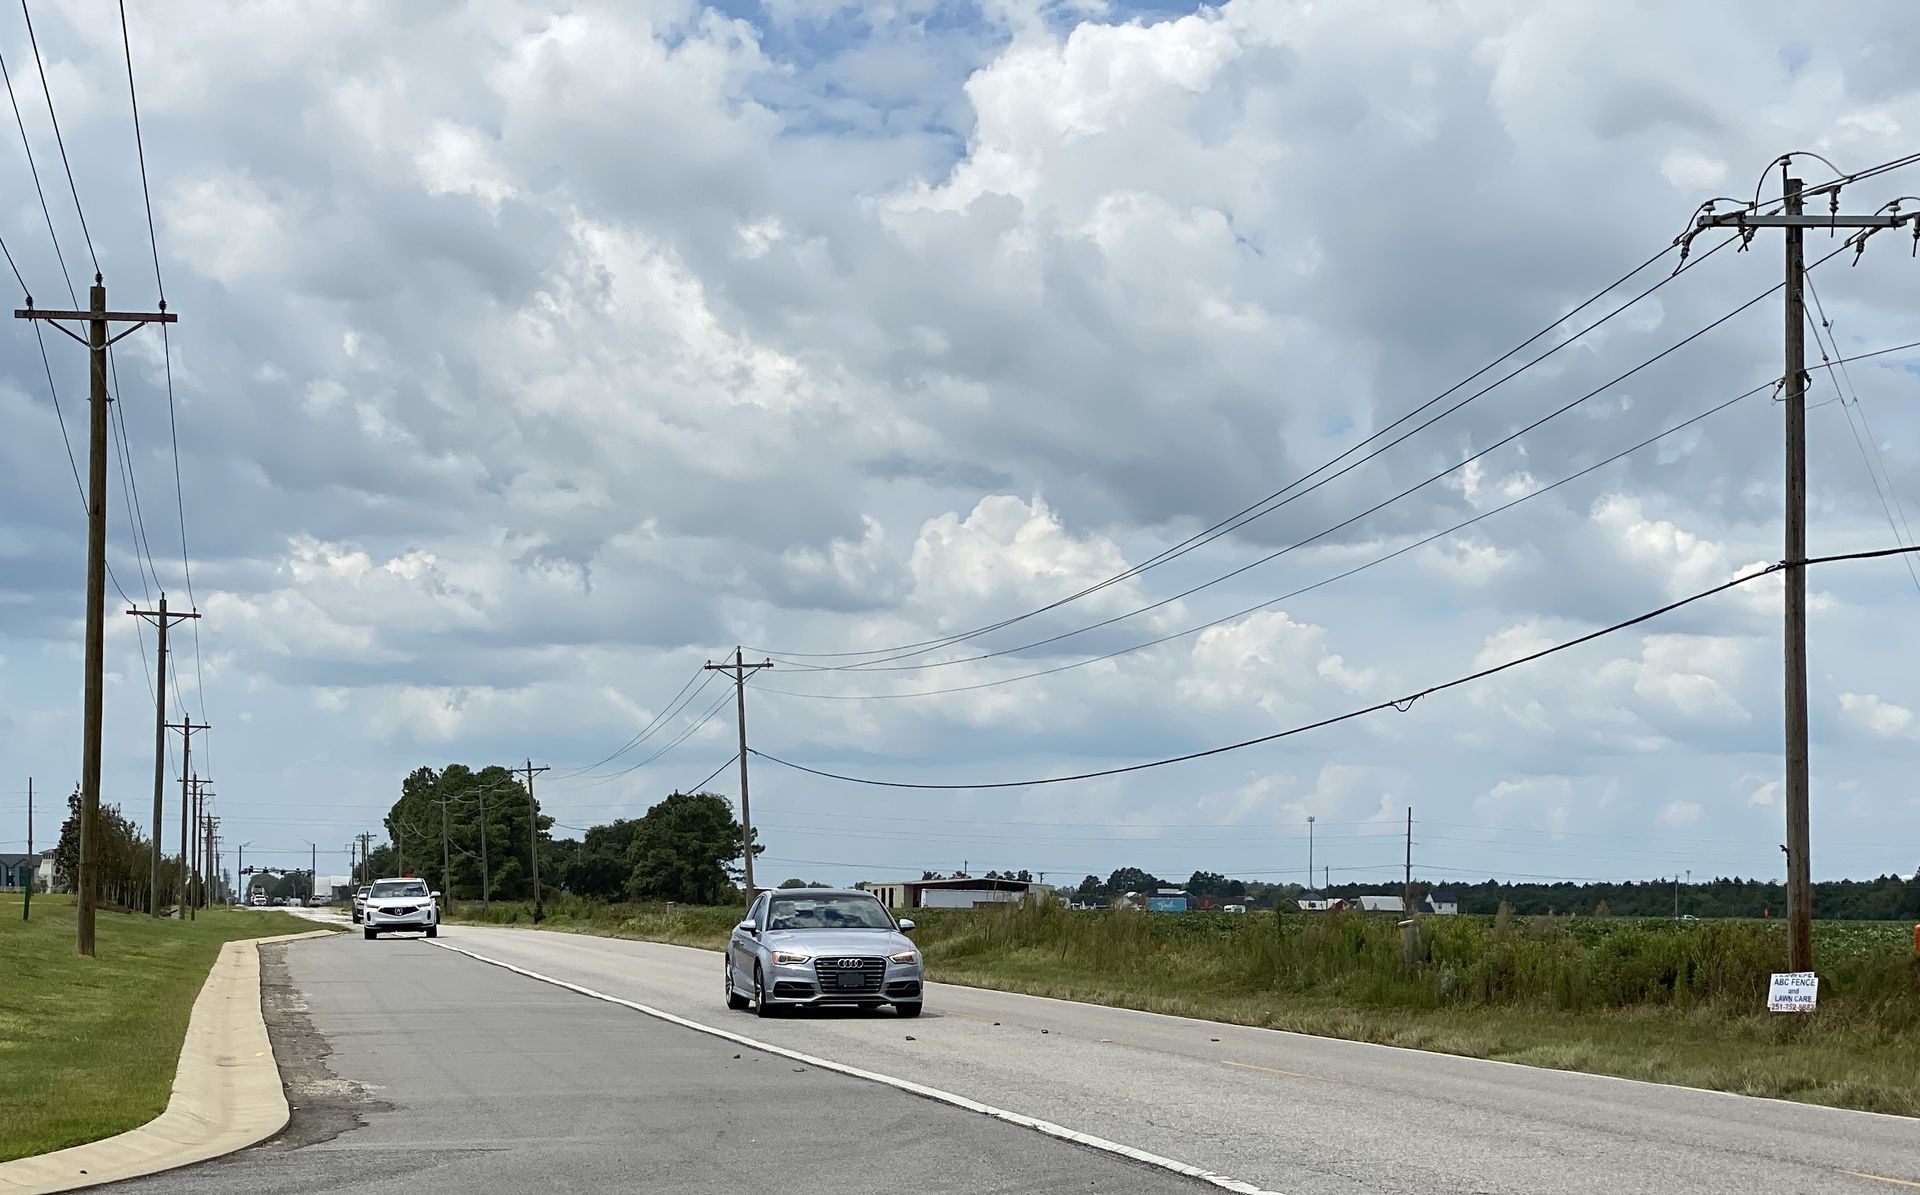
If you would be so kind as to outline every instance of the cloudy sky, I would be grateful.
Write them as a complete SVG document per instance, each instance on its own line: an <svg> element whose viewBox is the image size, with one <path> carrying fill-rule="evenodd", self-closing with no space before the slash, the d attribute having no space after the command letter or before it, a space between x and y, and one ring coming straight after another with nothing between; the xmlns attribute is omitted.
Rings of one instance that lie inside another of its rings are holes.
<svg viewBox="0 0 1920 1195"><path fill-rule="evenodd" d="M726 686L698 668L739 644L782 661L748 689L753 746L809 767L895 781L983 783L1093 771L1244 739L1378 702L1606 625L1780 558L1781 474L1779 240L1658 260L1588 308L1569 312L1667 247L1703 199L1778 194L1777 155L1810 150L1849 172L1920 150L1920 30L1898 0L1815 21L1803 5L1233 0L1219 7L984 3L184 4L128 9L165 297L193 598L203 617L178 675L227 842L286 866L374 829L412 766L535 760L547 809L571 827L632 813L720 768L713 789L737 795ZM1202 761L1081 783L976 792L859 788L754 760L753 800L773 878L880 879L957 866L1305 878L1305 818L1336 881L1397 875L1404 810L1415 809L1415 871L1436 878L1781 873L1779 582L1769 577L1644 626L1411 707ZM37 340L19 321L0 340L0 850L23 840L25 777L56 801L78 777L84 522ZM1897 560L1825 566L1810 579L1815 875L1909 873L1920 860L1920 578ZM118 28L106 7L36 5L34 24L81 205L115 308L157 302ZM1920 524L1920 351L1815 372L1809 418L1812 552L1892 547L1892 498ZM186 603L161 337L145 330L116 349L121 414L146 537L138 540L116 448L109 559L128 595ZM1840 355L1920 341L1919 270L1903 231L1812 274ZM1200 549L989 635L898 653L1035 610L1139 564L1300 478L1544 330L1547 334L1418 418L1430 418L1550 349L1552 355L1392 448ZM152 773L151 645L110 588L104 795L146 817ZM72 285L92 270L19 14L0 16L0 42ZM40 306L68 299L17 129L0 134L0 233ZM84 428L85 358L54 334L45 343L69 433ZM1846 188L1845 211L1920 191L1917 166ZM1757 394L1555 489L1546 487L1756 387Z"/></svg>

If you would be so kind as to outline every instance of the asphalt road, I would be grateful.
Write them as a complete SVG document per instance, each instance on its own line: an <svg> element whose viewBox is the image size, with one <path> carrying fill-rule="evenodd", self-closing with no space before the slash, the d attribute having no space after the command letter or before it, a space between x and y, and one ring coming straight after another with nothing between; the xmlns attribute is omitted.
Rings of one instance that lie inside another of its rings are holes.
<svg viewBox="0 0 1920 1195"><path fill-rule="evenodd" d="M526 930L459 927L444 931L442 942L778 1046L927 1085L1202 1167L1288 1195L1344 1195L1355 1192L1487 1193L1743 1192L1878 1193L1920 1187L1920 1121L1483 1061L934 984L922 1019L814 1014L763 1020L723 1008L719 954L677 947ZM649 1016L576 997L556 1035L575 1045L608 1025L608 1040L649 1032ZM1067 1154L1083 1180L1099 1171L1096 1154ZM451 955L496 983L506 972ZM1128 1190L1153 1189L1136 1173ZM1032 1189L1080 1189L1047 1181ZM708 1058L713 1047L687 1047Z"/></svg>
<svg viewBox="0 0 1920 1195"><path fill-rule="evenodd" d="M880 1191L1192 1193L1209 1187L979 1115L730 1043L470 960L414 937L366 941L355 934L264 948L262 1000L295 1119L281 1138L218 1161L114 1187L147 1195L289 1192L417 1193L426 1192L769 1192L832 1195ZM457 941L467 930L448 929L441 940Z"/></svg>

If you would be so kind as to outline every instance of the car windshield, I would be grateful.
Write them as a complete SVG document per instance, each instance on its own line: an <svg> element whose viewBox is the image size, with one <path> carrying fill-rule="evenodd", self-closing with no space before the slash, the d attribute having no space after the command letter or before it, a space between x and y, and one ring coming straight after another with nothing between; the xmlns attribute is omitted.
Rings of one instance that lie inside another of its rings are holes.
<svg viewBox="0 0 1920 1195"><path fill-rule="evenodd" d="M768 928L774 930L829 929L892 929L894 924L884 907L873 897L841 896L799 896L775 898L769 905Z"/></svg>
<svg viewBox="0 0 1920 1195"><path fill-rule="evenodd" d="M374 898L407 897L424 897L428 895L428 889L423 881L393 881L376 883L372 887L370 896Z"/></svg>

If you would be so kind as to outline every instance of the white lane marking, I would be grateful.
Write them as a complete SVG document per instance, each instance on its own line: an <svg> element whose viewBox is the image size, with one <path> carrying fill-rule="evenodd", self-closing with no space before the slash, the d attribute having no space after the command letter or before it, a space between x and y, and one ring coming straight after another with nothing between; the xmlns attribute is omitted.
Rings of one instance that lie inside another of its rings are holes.
<svg viewBox="0 0 1920 1195"><path fill-rule="evenodd" d="M1240 1195L1283 1195L1244 1181L1040 1119L988 1105L957 1094L760 1041L634 1001L630 1001L437 940L426 943L479 961L599 1000L629 1008L668 1023L822 1069L881 1084L933 1100L1194 1179Z"/></svg>

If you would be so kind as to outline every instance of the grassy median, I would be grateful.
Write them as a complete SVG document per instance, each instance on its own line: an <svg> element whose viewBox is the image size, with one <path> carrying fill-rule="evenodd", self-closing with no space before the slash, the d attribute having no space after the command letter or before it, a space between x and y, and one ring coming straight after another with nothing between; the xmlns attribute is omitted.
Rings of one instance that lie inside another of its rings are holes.
<svg viewBox="0 0 1920 1195"><path fill-rule="evenodd" d="M83 960L75 952L75 910L71 896L35 895L29 922L22 922L20 895L0 896L0 1071L7 1092L0 1102L0 1161L38 1154L117 1134L149 1121L165 1109L192 1007L224 942L311 930L318 926L287 914L209 909L187 923L101 910L96 922L96 958Z"/></svg>
<svg viewBox="0 0 1920 1195"><path fill-rule="evenodd" d="M1768 975L1785 957L1781 922L1607 918L1426 917L1413 964L1404 961L1395 918L1355 914L1313 915L1076 912L1043 904L989 911L917 910L915 938L926 954L931 977L940 981L1538 1065L1920 1117L1920 961L1913 957L1910 924L1826 922L1815 925L1822 986L1820 1010L1815 1014L1777 1015L1763 1010ZM741 910L600 904L561 897L548 907L544 928L718 948ZM463 905L461 920L492 924L530 924L527 906L497 902L488 909Z"/></svg>

